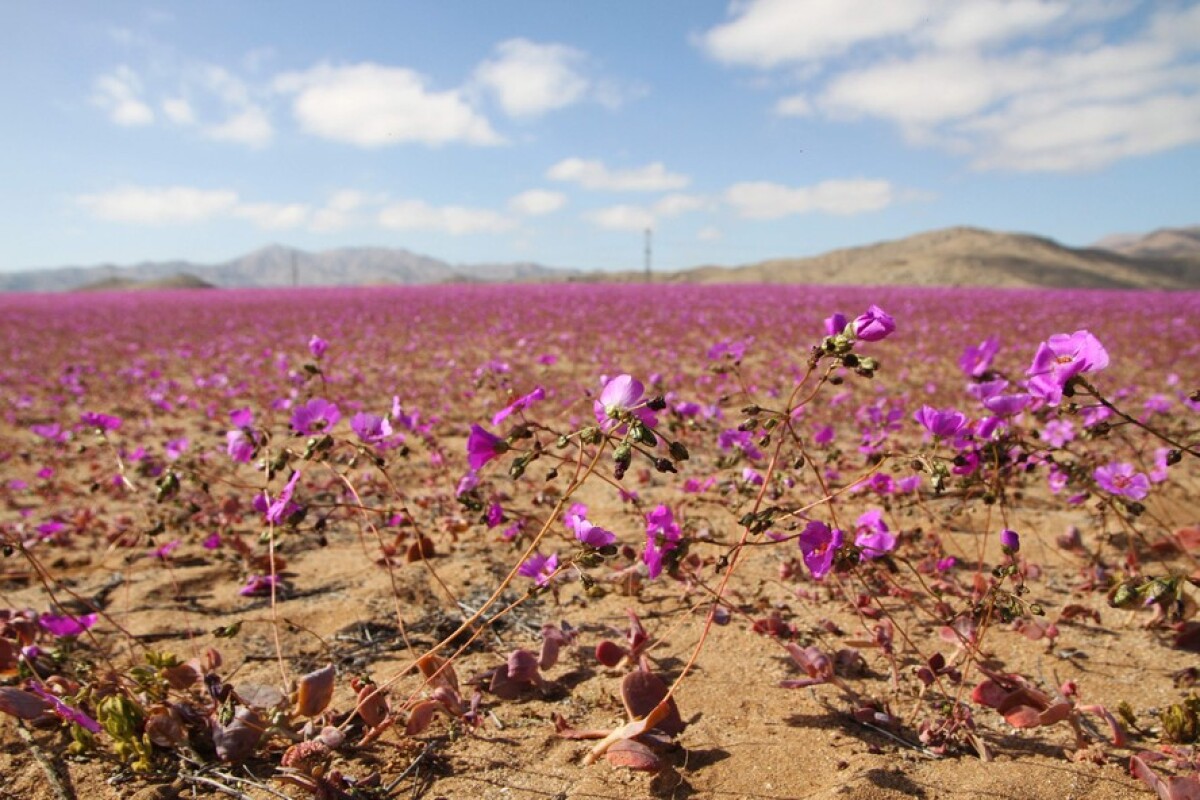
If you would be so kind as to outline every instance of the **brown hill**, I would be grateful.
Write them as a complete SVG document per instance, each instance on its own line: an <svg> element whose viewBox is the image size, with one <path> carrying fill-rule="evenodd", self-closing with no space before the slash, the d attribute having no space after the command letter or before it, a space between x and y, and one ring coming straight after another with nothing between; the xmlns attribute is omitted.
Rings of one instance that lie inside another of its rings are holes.
<svg viewBox="0 0 1200 800"><path fill-rule="evenodd" d="M110 277L79 287L75 291L111 291L165 289L206 289L215 288L213 285L193 275L186 273L180 273L161 278L141 281L120 277Z"/></svg>
<svg viewBox="0 0 1200 800"><path fill-rule="evenodd" d="M1200 259L1200 226L1182 228L1169 228L1159 229L1147 234L1124 234L1107 237L1096 243L1095 247L1134 257Z"/></svg>
<svg viewBox="0 0 1200 800"><path fill-rule="evenodd" d="M786 283L872 285L1113 288L1168 289L1200 289L1200 259L1134 257L1099 249L1067 247L1046 238L1026 234L1004 233L966 227L957 227L918 234L907 238L834 251L814 257L774 259L740 267L705 266L673 273L657 273L656 282L735 283ZM630 272L617 279L639 281L642 274Z"/></svg>

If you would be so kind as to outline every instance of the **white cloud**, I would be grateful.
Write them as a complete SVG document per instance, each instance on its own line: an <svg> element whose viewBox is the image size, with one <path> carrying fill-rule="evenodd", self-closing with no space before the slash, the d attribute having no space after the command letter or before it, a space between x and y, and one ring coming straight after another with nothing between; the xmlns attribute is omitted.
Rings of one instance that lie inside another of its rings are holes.
<svg viewBox="0 0 1200 800"><path fill-rule="evenodd" d="M711 57L726 63L768 68L791 62L802 62L840 54L857 44L909 32L925 19L934 5L934 0L769 0L751 0L733 4L734 19L711 29L700 37L700 44Z"/></svg>
<svg viewBox="0 0 1200 800"><path fill-rule="evenodd" d="M714 226L707 226L700 229L697 233L697 239L701 241L716 241L722 238L723 234L721 230Z"/></svg>
<svg viewBox="0 0 1200 800"><path fill-rule="evenodd" d="M627 191L669 191L686 187L690 181L686 175L668 172L662 163L656 162L637 168L611 170L598 160L588 160L577 158L568 158L557 163L548 170L547 177L552 180L577 183L584 188L592 190Z"/></svg>
<svg viewBox="0 0 1200 800"><path fill-rule="evenodd" d="M204 221L233 211L238 203L238 194L230 190L205 190L188 187L155 188L131 186L125 186L103 193L82 195L76 198L77 202L99 219L112 222L145 225L187 224Z"/></svg>
<svg viewBox="0 0 1200 800"><path fill-rule="evenodd" d="M205 136L215 140L243 144L253 147L263 147L272 140L274 132L270 120L262 109L256 106L250 106L235 114L222 123L205 128Z"/></svg>
<svg viewBox="0 0 1200 800"><path fill-rule="evenodd" d="M419 200L406 200L387 205L379 211L378 222L382 227L399 230L419 230L443 232L452 235L462 235L480 233L497 233L509 230L515 226L514 220L492 210L453 206L436 207Z"/></svg>
<svg viewBox="0 0 1200 800"><path fill-rule="evenodd" d="M509 209L517 213L529 216L537 216L552 213L562 208L567 203L567 197L562 193L548 190L532 189L520 193L510 198L508 205Z"/></svg>
<svg viewBox="0 0 1200 800"><path fill-rule="evenodd" d="M514 117L531 117L571 105L583 99L589 88L589 81L576 70L576 66L585 60L585 55L577 49L558 44L541 44L517 37L497 44L495 57L480 64L475 73L475 80L482 86L493 93L506 113Z"/></svg>
<svg viewBox="0 0 1200 800"><path fill-rule="evenodd" d="M98 77L95 82L92 102L108 113L110 120L117 125L128 127L152 124L155 118L152 108L142 99L143 89L141 79L129 66L120 66L112 72Z"/></svg>
<svg viewBox="0 0 1200 800"><path fill-rule="evenodd" d="M656 222L656 217L650 210L643 207L631 205L618 205L588 212L583 215L584 219L603 229L627 231L653 228Z"/></svg>
<svg viewBox="0 0 1200 800"><path fill-rule="evenodd" d="M251 221L258 227L269 230L289 229L303 226L310 220L310 210L308 206L303 204L289 204L255 203L238 205L232 212L236 216Z"/></svg>
<svg viewBox="0 0 1200 800"><path fill-rule="evenodd" d="M174 124L183 126L195 124L195 113L190 103L184 98L176 97L163 100L161 106L166 117Z"/></svg>
<svg viewBox="0 0 1200 800"><path fill-rule="evenodd" d="M894 0L884 3L847 0L748 0L734 5L731 20L706 32L699 44L721 61L766 69L786 65L791 71L785 79L804 88L775 100L774 111L778 116L822 116L835 120L871 118L894 124L910 144L938 147L968 159L974 168L1028 171L1068 171L1100 168L1119 160L1200 142L1196 108L1200 108L1200 5L1162 4L1142 20L1134 13L1140 6L1127 0Z"/></svg>
<svg viewBox="0 0 1200 800"><path fill-rule="evenodd" d="M677 193L665 196L649 207L626 204L616 205L584 213L583 218L598 227L610 230L642 230L655 227L661 219L673 217L705 208L709 205L708 199L698 195Z"/></svg>
<svg viewBox="0 0 1200 800"><path fill-rule="evenodd" d="M888 206L895 200L895 189L889 182L882 180L850 179L846 180L829 180L807 187L791 187L769 182L744 182L735 184L726 189L725 198L742 218L772 220L791 215L819 212L840 215L850 215L879 210Z"/></svg>
<svg viewBox="0 0 1200 800"><path fill-rule="evenodd" d="M280 75L275 82L276 90L294 95L293 112L297 121L306 132L320 137L364 147L375 147L414 142L433 146L453 142L491 146L502 141L487 120L470 106L459 90L432 91L427 88L425 78L412 70L370 63L341 67L321 65L305 71Z"/></svg>

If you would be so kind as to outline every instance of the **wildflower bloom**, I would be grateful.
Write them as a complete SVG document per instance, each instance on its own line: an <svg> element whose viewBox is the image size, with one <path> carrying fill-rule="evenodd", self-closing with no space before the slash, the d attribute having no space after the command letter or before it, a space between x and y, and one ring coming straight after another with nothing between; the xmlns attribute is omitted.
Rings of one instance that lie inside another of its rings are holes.
<svg viewBox="0 0 1200 800"><path fill-rule="evenodd" d="M805 529L798 535L797 540L805 563L814 579L820 580L831 570L837 550L843 543L843 532L839 529L831 529L821 521L809 521Z"/></svg>
<svg viewBox="0 0 1200 800"><path fill-rule="evenodd" d="M48 614L42 614L38 619L38 624L46 631L57 637L77 636L94 626L97 620L97 613L92 613L76 616L71 616Z"/></svg>
<svg viewBox="0 0 1200 800"><path fill-rule="evenodd" d="M245 585L239 592L239 596L256 597L269 596L273 587L279 587L280 580L278 575L256 575L249 576Z"/></svg>
<svg viewBox="0 0 1200 800"><path fill-rule="evenodd" d="M393 434L392 426L386 417L364 412L358 412L352 418L350 424L352 430L364 443L375 445L381 444Z"/></svg>
<svg viewBox="0 0 1200 800"><path fill-rule="evenodd" d="M959 433L967 424L967 418L963 413L953 409L941 410L925 405L914 414L914 419L936 437L941 438L951 437Z"/></svg>
<svg viewBox="0 0 1200 800"><path fill-rule="evenodd" d="M1026 408L1032 400L1031 395L1023 393L1015 394L997 394L983 399L983 405L995 415L1002 418L1014 416Z"/></svg>
<svg viewBox="0 0 1200 800"><path fill-rule="evenodd" d="M646 427L651 428L657 425L657 420L652 411L643 404L644 386L640 381L627 374L622 374L608 381L594 405L594 415L601 429L607 433L622 434L627 426L619 420L623 416L630 415L636 418Z"/></svg>
<svg viewBox="0 0 1200 800"><path fill-rule="evenodd" d="M545 586L550 582L551 577L558 567L558 556L556 552L547 556L540 553L534 553L518 567L518 574L536 580L538 586Z"/></svg>
<svg viewBox="0 0 1200 800"><path fill-rule="evenodd" d="M615 534L592 523L583 516L578 514L567 514L566 525L575 535L578 541L587 546L596 549L612 545L616 540Z"/></svg>
<svg viewBox="0 0 1200 800"><path fill-rule="evenodd" d="M497 426L514 413L522 411L539 401L545 399L546 393L544 387L538 386L531 392L515 400L495 415L492 420L493 426Z"/></svg>
<svg viewBox="0 0 1200 800"><path fill-rule="evenodd" d="M242 408L230 412L230 419L232 424L238 428L247 428L253 425L254 417L252 410L248 408Z"/></svg>
<svg viewBox="0 0 1200 800"><path fill-rule="evenodd" d="M1135 471L1134 465L1124 462L1115 462L1097 468L1093 473L1093 477L1099 486L1110 493L1136 500L1144 499L1149 492L1150 482L1146 475Z"/></svg>
<svg viewBox="0 0 1200 800"><path fill-rule="evenodd" d="M846 316L840 312L836 312L824 320L824 325L825 331L828 336L836 336L843 333L848 323Z"/></svg>
<svg viewBox="0 0 1200 800"><path fill-rule="evenodd" d="M467 444L469 465L472 470L477 470L509 449L504 440L485 430L477 424L472 424Z"/></svg>
<svg viewBox="0 0 1200 800"><path fill-rule="evenodd" d="M315 358L319 358L326 352L328 345L327 341L314 334L310 339L308 343L308 348L310 352Z"/></svg>
<svg viewBox="0 0 1200 800"><path fill-rule="evenodd" d="M678 547L678 543L682 536L681 528L674 521L673 514L667 505L659 505L646 515L647 525L647 540L643 555L643 561L647 567L649 577L653 579L661 574L665 555Z"/></svg>
<svg viewBox="0 0 1200 800"><path fill-rule="evenodd" d="M267 522L274 525L281 524L299 510L300 506L291 500L296 485L301 475L301 471L295 471L279 494L275 501L271 502L265 493L256 497L254 507L264 513Z"/></svg>
<svg viewBox="0 0 1200 800"><path fill-rule="evenodd" d="M331 429L341 417L340 412L337 405L322 398L313 398L306 403L297 407L293 412L291 419L291 425L296 432L301 435L313 435Z"/></svg>
<svg viewBox="0 0 1200 800"><path fill-rule="evenodd" d="M1018 532L1008 529L1003 529L1000 533L1000 541L1002 548L1007 552L1014 553L1020 550L1020 540Z"/></svg>
<svg viewBox="0 0 1200 800"><path fill-rule="evenodd" d="M102 730L100 725L93 719L85 713L68 705L52 693L47 691L40 683L34 681L29 684L29 688L49 704L54 714L65 721L79 725L92 733L98 734Z"/></svg>
<svg viewBox="0 0 1200 800"><path fill-rule="evenodd" d="M986 374L991 367L993 360L999 349L999 339L993 336L986 339L977 346L968 346L960 357L959 366L969 377L979 378Z"/></svg>
<svg viewBox="0 0 1200 800"><path fill-rule="evenodd" d="M244 430L238 429L226 432L227 445L226 449L229 456L235 463L248 463L252 461L257 448L255 443Z"/></svg>
<svg viewBox="0 0 1200 800"><path fill-rule="evenodd" d="M882 340L895 331L895 323L892 317L876 305L872 304L865 313L857 317L853 322L853 328L856 338L862 341L872 342Z"/></svg>
<svg viewBox="0 0 1200 800"><path fill-rule="evenodd" d="M1057 405L1061 402L1063 390L1071 379L1085 372L1101 370L1108 366L1109 358L1105 348L1088 330L1080 330L1072 334L1056 334L1040 344L1027 374L1030 393L1043 399L1048 405Z"/></svg>
<svg viewBox="0 0 1200 800"><path fill-rule="evenodd" d="M889 528L882 518L882 510L874 509L860 516L856 522L856 534L855 545L861 549L862 557L868 560L878 558L893 550L896 546L896 536L890 532Z"/></svg>
<svg viewBox="0 0 1200 800"><path fill-rule="evenodd" d="M102 432L116 431L122 426L122 418L112 415L95 412L84 412L81 416L82 423L89 427L94 428Z"/></svg>

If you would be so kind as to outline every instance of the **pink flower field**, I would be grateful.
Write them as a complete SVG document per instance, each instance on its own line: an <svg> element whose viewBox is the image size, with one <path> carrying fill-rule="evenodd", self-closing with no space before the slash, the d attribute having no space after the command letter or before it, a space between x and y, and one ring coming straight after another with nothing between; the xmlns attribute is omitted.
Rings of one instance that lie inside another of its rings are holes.
<svg viewBox="0 0 1200 800"><path fill-rule="evenodd" d="M16 797L617 798L1200 797L1197 583L1200 578L1200 293L571 284L552 285L0 295L0 538L0 768Z"/></svg>

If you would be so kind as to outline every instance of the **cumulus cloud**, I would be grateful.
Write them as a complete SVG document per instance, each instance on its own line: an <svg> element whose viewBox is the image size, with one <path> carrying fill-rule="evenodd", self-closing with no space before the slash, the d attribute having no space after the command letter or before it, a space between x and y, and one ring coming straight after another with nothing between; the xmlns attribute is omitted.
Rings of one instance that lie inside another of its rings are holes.
<svg viewBox="0 0 1200 800"><path fill-rule="evenodd" d="M641 167L612 170L599 160L588 160L577 158L567 158L553 165L547 172L547 179L576 183L588 190L629 191L645 191L650 192L667 191L685 188L690 182L688 176L669 172L661 162L654 162Z"/></svg>
<svg viewBox="0 0 1200 800"><path fill-rule="evenodd" d="M974 168L1022 171L1067 171L1099 168L1128 157L1148 154L1200 142L1200 46L1200 6L1163 5L1142 18L1133 15L1136 4L1121 2L1099 4L1082 0L899 0L862 9L859 0L752 0L733 6L732 19L707 31L698 41L710 55L727 63L759 68L804 67L793 76L806 90L777 99L774 109L779 116L822 116L835 120L873 118L892 124L914 145L939 147L968 159Z"/></svg>
<svg viewBox="0 0 1200 800"><path fill-rule="evenodd" d="M95 81L92 102L107 113L111 121L118 125L127 127L149 125L155 120L154 110L143 100L143 88L141 79L136 72L127 66L120 66L110 73L99 76Z"/></svg>
<svg viewBox="0 0 1200 800"><path fill-rule="evenodd" d="M256 106L250 106L235 114L224 122L206 127L204 133L209 138L219 141L233 142L254 147L263 147L272 140L274 132L273 127L264 110Z"/></svg>
<svg viewBox="0 0 1200 800"><path fill-rule="evenodd" d="M494 57L480 64L475 73L475 81L494 95L506 113L514 117L532 117L571 105L583 99L589 89L589 81L576 69L585 59L584 53L574 48L559 44L539 44L520 37L502 42L496 47Z"/></svg>
<svg viewBox="0 0 1200 800"><path fill-rule="evenodd" d="M891 205L895 199L895 189L888 181L863 179L826 180L811 186L792 187L765 181L736 183L726 190L725 199L742 218L771 220L797 214L820 213L850 215L879 210Z"/></svg>
<svg viewBox="0 0 1200 800"><path fill-rule="evenodd" d="M207 190L180 186L161 188L123 186L107 192L78 196L77 202L97 218L105 221L143 225L164 225L197 223L232 212L238 205L238 194L230 190Z"/></svg>
<svg viewBox="0 0 1200 800"><path fill-rule="evenodd" d="M455 206L433 206L421 200L405 200L390 204L381 209L378 216L378 222L383 227L396 230L418 230L439 232L455 235L503 232L515 227L515 221L493 210Z"/></svg>
<svg viewBox="0 0 1200 800"><path fill-rule="evenodd" d="M292 111L301 128L315 136L368 148L413 142L433 146L455 142L477 145L495 145L502 141L485 117L476 112L458 90L435 91L430 89L425 78L412 70L369 63L345 66L320 65L306 71L283 74L274 81L277 90L293 96Z"/></svg>
<svg viewBox="0 0 1200 800"><path fill-rule="evenodd" d="M677 193L665 196L651 206L624 204L612 206L591 211L584 214L583 218L597 227L609 230L633 231L656 227L661 219L674 217L705 208L709 205L708 199L702 196Z"/></svg>
<svg viewBox="0 0 1200 800"><path fill-rule="evenodd" d="M196 120L195 112L187 99L179 97L165 99L161 105L164 115L173 123L177 125L193 125Z"/></svg>
<svg viewBox="0 0 1200 800"><path fill-rule="evenodd" d="M253 203L239 205L232 211L235 216L251 221L258 227L268 230L276 230L298 228L309 222L311 213L309 206L302 204Z"/></svg>
<svg viewBox="0 0 1200 800"><path fill-rule="evenodd" d="M528 216L538 216L552 213L562 208L567 202L566 196L562 193L548 190L532 189L520 193L509 199L508 206L511 211Z"/></svg>

